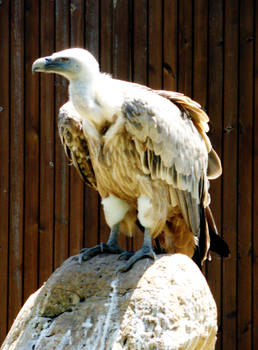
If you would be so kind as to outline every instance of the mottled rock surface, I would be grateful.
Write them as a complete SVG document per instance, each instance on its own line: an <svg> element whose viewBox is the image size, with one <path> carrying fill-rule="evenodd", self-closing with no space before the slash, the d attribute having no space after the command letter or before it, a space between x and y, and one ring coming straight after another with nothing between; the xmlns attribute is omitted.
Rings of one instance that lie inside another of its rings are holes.
<svg viewBox="0 0 258 350"><path fill-rule="evenodd" d="M148 259L137 262L129 272L116 274L115 270L121 262L117 260L117 256L107 255L98 256L79 266L76 258L69 258L60 268L56 270L42 288L30 297L20 312L1 349L6 350L47 350L76 349L98 350L121 349L132 350L155 349L159 350L190 349L197 349L210 350L215 348L217 325L217 313L215 303L205 279L195 264L186 256L179 254L161 256L154 263Z"/></svg>

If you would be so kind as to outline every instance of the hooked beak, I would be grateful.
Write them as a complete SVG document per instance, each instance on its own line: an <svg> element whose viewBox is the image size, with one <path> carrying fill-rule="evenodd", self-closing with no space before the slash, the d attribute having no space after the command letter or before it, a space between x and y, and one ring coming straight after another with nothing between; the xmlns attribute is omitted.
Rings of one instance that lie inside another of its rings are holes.
<svg viewBox="0 0 258 350"><path fill-rule="evenodd" d="M33 75L35 72L54 72L54 68L56 68L56 65L51 57L47 56L48 57L43 57L38 59L35 61L34 62L32 66L32 71Z"/></svg>

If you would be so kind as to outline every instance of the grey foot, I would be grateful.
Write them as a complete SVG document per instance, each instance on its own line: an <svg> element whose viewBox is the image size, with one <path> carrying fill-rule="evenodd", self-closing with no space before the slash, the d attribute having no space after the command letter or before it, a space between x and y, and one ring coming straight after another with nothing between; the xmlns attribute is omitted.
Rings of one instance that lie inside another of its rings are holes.
<svg viewBox="0 0 258 350"><path fill-rule="evenodd" d="M82 249L79 255L79 263L83 262L81 261L86 261L99 254L107 253L114 254L120 254L124 252L124 250L122 249L116 244L101 243L101 244L95 246L90 248L86 248Z"/></svg>
<svg viewBox="0 0 258 350"><path fill-rule="evenodd" d="M148 257L154 260L156 259L156 256L152 248L147 246L143 246L142 248L134 253L125 264L121 265L117 270L117 272L125 272L129 270L138 260Z"/></svg>

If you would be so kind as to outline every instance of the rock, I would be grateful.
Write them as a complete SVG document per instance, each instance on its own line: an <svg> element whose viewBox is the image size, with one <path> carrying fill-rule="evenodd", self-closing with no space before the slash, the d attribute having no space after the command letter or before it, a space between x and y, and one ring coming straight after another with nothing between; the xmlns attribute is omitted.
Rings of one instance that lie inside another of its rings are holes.
<svg viewBox="0 0 258 350"><path fill-rule="evenodd" d="M0 350L8 350L78 349L99 350L133 350L154 349L158 350L195 349L211 350L215 348L217 325L217 314L215 302L204 277L196 265L187 256L179 254L160 256L154 263L149 259L144 259L136 263L129 272L116 274L115 270L120 263L114 255L100 255L80 265L77 261L77 257L71 257L59 268L52 275L42 288L30 297L23 307L16 319Z"/></svg>

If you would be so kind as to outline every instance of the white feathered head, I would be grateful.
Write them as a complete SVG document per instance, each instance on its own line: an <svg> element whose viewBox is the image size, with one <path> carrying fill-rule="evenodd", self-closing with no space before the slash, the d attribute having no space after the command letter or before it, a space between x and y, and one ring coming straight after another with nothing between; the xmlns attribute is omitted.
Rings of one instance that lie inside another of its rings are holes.
<svg viewBox="0 0 258 350"><path fill-rule="evenodd" d="M93 55L88 51L84 49L80 48L70 48L72 49L67 49L54 53L50 56L43 57L38 59L33 63L32 68L32 72L38 72L55 73L59 74L63 76L70 81L75 79L77 80L81 78L85 80L89 80L99 73L99 65Z"/></svg>

